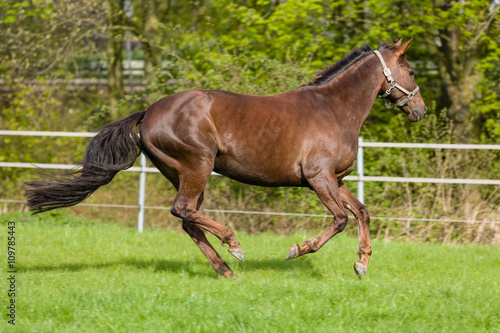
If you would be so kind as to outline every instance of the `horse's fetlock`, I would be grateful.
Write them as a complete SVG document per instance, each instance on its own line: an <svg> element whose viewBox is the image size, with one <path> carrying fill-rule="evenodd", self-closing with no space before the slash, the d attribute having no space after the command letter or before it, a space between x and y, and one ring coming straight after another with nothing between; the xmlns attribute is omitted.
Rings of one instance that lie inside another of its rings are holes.
<svg viewBox="0 0 500 333"><path fill-rule="evenodd" d="M228 244L230 248L241 248L240 244L235 235L233 231L229 229L230 230L226 232L222 235L221 239L221 243L223 243Z"/></svg>
<svg viewBox="0 0 500 333"><path fill-rule="evenodd" d="M233 239L234 235L234 234L231 230L230 232L224 233L221 239L221 241L222 241L227 244L231 245L230 242Z"/></svg>
<svg viewBox="0 0 500 333"><path fill-rule="evenodd" d="M361 256L364 255L371 256L372 252L372 250L371 246L363 247L360 245L357 252L358 257L361 259Z"/></svg>

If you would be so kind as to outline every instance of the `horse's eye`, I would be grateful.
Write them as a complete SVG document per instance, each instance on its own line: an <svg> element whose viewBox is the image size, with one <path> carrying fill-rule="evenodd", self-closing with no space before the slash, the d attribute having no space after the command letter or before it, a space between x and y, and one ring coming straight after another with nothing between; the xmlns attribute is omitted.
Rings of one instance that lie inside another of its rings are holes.
<svg viewBox="0 0 500 333"><path fill-rule="evenodd" d="M410 71L409 72L410 76L414 76L414 71L412 70Z"/></svg>

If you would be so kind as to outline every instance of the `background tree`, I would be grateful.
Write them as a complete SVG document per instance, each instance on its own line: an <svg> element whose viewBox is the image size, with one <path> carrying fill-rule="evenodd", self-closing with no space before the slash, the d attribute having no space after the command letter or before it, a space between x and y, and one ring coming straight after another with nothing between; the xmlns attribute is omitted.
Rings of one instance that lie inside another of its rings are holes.
<svg viewBox="0 0 500 333"><path fill-rule="evenodd" d="M446 0L444 1L409 1L394 3L390 1L380 2L369 2L369 7L373 14L371 23L399 35L407 34L416 35L416 44L421 46L420 57L436 66L439 75L440 95L435 97L439 108L446 108L448 117L454 122L454 131L459 141L479 141L482 135L491 137L500 133L500 128L492 126L491 118L498 120L498 110L500 106L498 96L498 71L491 67L494 62L498 63L500 55L500 21L498 17L500 6L488 0L478 1L464 1Z"/></svg>
<svg viewBox="0 0 500 333"><path fill-rule="evenodd" d="M273 94L295 88L312 80L315 72L340 59L354 48L366 43L375 49L380 41L394 42L401 37L415 36L408 57L416 69L418 83L429 110L425 120L417 124L409 124L398 110L386 110L380 100L376 102L361 133L369 141L451 142L462 141L500 143L500 46L499 7L489 0L467 1L420 1L358 0L354 1L300 0L206 0L202 1L48 0L12 1L0 2L0 129L94 131L111 120L144 108L165 95L192 88L220 89L255 94ZM500 195L496 189L453 186L396 185L367 182L373 214L389 209L396 215L435 217L498 219ZM473 169L477 178L497 178L500 156L493 152L448 152L419 150L409 155L393 151L382 154L365 154L365 166L371 175L468 178ZM322 206L300 189L269 189L253 188L234 182L213 180L214 195L207 199L207 204L234 210L243 206L257 210L268 209L322 213ZM0 161L19 161L20 151L24 162L73 163L79 160L84 146L62 138L53 141L40 138L18 139L4 137L0 142ZM126 54L123 45L129 38L133 43L132 59L145 64L142 74L134 73L134 90L125 93L123 73ZM1 192L22 194L19 185L25 171L2 168ZM155 184L150 188L160 194L150 196L161 198L174 189ZM263 225L276 226L275 218L261 218L252 231ZM124 191L115 189L109 196L127 203ZM389 226L374 221L375 231L393 233ZM116 182L121 189L136 185ZM470 231L457 228L457 233ZM447 236L454 232L446 229Z"/></svg>
<svg viewBox="0 0 500 333"><path fill-rule="evenodd" d="M107 57L107 77L108 101L110 108L110 115L112 120L118 119L118 101L124 97L123 64L123 40L124 30L127 28L124 23L125 0L108 0L105 7L107 24L106 30L107 36L107 47L106 51Z"/></svg>

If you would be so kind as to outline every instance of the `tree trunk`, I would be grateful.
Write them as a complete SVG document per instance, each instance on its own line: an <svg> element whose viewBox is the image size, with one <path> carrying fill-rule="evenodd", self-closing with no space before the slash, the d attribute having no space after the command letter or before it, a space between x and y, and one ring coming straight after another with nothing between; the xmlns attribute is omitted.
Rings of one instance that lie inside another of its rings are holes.
<svg viewBox="0 0 500 333"><path fill-rule="evenodd" d="M483 79L483 74L476 70L472 70L471 73L464 73L461 79L453 84L446 84L443 82L446 99L450 102L447 103L448 111L448 117L454 122L453 131L456 138L459 142L472 142L479 137L481 130L479 116L471 106L474 101L479 98L477 91L477 87ZM475 66L474 63L478 63L473 59L469 59L470 66Z"/></svg>
<svg viewBox="0 0 500 333"><path fill-rule="evenodd" d="M144 26L144 33L148 41L148 45L145 45L145 77L147 86L155 85L159 82L158 67L161 63L161 49L157 46L161 44L161 37L162 35L159 30L160 19L158 16L158 9L156 7L154 2L145 3L146 11Z"/></svg>
<svg viewBox="0 0 500 333"><path fill-rule="evenodd" d="M480 97L477 93L477 87L484 77L482 73L476 68L480 60L484 55L485 49L484 45L477 45L474 49L470 49L466 52L459 50L456 44L457 36L460 32L455 30L447 31L440 31L439 38L441 45L437 46L435 36L430 34L425 37L425 42L428 52L432 55L438 66L443 94L442 101L442 106L447 108L448 117L454 122L454 133L458 142L472 142L479 137L481 128L479 121L479 117L470 105Z"/></svg>
<svg viewBox="0 0 500 333"><path fill-rule="evenodd" d="M118 119L118 102L124 95L123 75L122 54L122 42L120 41L114 40L113 36L109 36L107 52L108 56L107 67L108 95L110 106L110 115L112 120Z"/></svg>
<svg viewBox="0 0 500 333"><path fill-rule="evenodd" d="M107 9L107 17L110 28L108 32L107 51L107 84L110 109L110 116L113 121L119 118L118 109L118 102L124 95L123 70L123 45L121 40L115 39L114 27L122 25L121 14L114 12L117 10L123 10L124 0L116 1L111 0L108 4ZM119 9L115 7L119 5Z"/></svg>
<svg viewBox="0 0 500 333"><path fill-rule="evenodd" d="M165 21L170 9L171 1L157 0L144 2L142 3L144 16L143 29L143 34L146 38L148 42L143 42L145 54L145 72L146 84L149 86L154 85L160 82L161 74L161 63L162 59L161 50L161 45L163 45L163 34L161 30L160 24Z"/></svg>

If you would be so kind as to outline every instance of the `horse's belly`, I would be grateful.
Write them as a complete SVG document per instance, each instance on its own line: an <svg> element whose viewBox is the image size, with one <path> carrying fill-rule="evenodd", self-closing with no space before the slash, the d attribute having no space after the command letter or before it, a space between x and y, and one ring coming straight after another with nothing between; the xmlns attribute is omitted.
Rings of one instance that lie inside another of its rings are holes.
<svg viewBox="0 0 500 333"><path fill-rule="evenodd" d="M301 176L300 166L290 162L279 161L279 158L273 159L271 163L262 159L254 161L250 161L242 159L236 159L225 155L216 157L214 171L235 180L252 185L265 186L305 186L304 182Z"/></svg>

